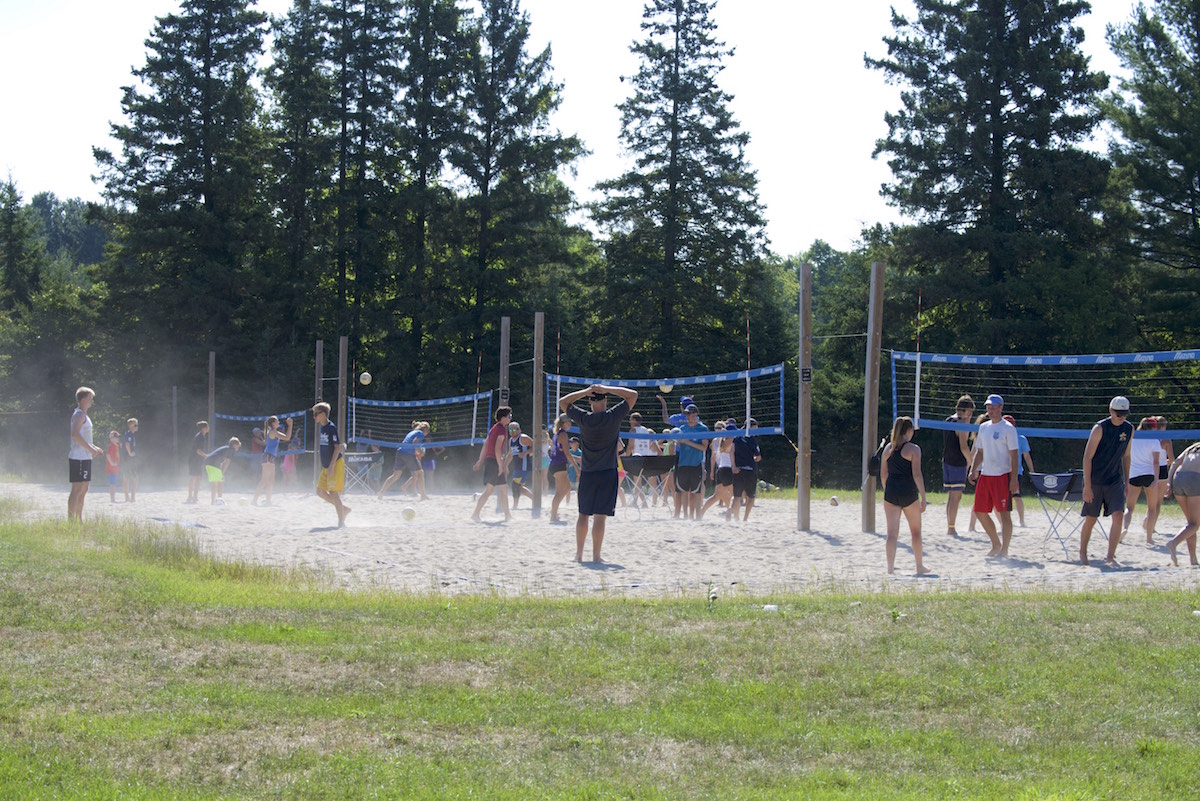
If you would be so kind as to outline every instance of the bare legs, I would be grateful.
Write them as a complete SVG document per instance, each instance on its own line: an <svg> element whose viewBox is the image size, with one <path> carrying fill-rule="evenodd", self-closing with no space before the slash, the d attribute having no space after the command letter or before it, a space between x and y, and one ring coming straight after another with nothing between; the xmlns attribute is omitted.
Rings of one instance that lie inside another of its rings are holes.
<svg viewBox="0 0 1200 801"><path fill-rule="evenodd" d="M338 517L338 528L344 527L347 515L352 511L350 507L344 505L339 492L317 488L317 495L327 502L334 506Z"/></svg>
<svg viewBox="0 0 1200 801"><path fill-rule="evenodd" d="M481 522L480 514L487 500L493 491L497 491L500 504L504 514L505 521L509 520L511 516L509 509L508 497L505 485L495 485L488 483L485 487L484 492L480 494L474 511L471 518L475 522Z"/></svg>
<svg viewBox="0 0 1200 801"><path fill-rule="evenodd" d="M555 492L551 506L551 513L550 518L552 522L559 522L558 510L561 503L568 497L570 490L570 482L566 470L562 470L554 475Z"/></svg>
<svg viewBox="0 0 1200 801"><path fill-rule="evenodd" d="M72 482L69 495L68 504L68 520L82 522L82 510L84 505L85 497L90 487L90 482Z"/></svg>
<svg viewBox="0 0 1200 801"><path fill-rule="evenodd" d="M946 507L947 525L947 533L951 536L957 536L956 525L958 511L961 500L963 494L962 490L951 490L948 494L948 498Z"/></svg>
<svg viewBox="0 0 1200 801"><path fill-rule="evenodd" d="M992 547L987 556L999 556L1004 557L1008 556L1008 551L1012 536L1013 525L1011 511L996 509L996 514L1000 521L1000 536L997 536L997 527L990 514L975 513L976 518L991 541Z"/></svg>
<svg viewBox="0 0 1200 801"><path fill-rule="evenodd" d="M256 488L252 501L252 505L257 505L259 494L265 494L265 504L270 506L275 479L275 466L273 462L264 462L261 467L262 471L260 480Z"/></svg>
<svg viewBox="0 0 1200 801"><path fill-rule="evenodd" d="M581 514L577 516L576 527L576 540L577 548L575 561L583 562L583 552L588 532L588 520L592 519L592 540L593 562L602 563L601 552L606 527L607 515L585 515Z"/></svg>
<svg viewBox="0 0 1200 801"><path fill-rule="evenodd" d="M1187 522L1177 535L1166 544L1173 564L1178 564L1176 549L1180 543L1186 542L1188 547L1190 562L1192 566L1200 565L1197 559L1197 530L1200 525L1200 496L1183 496L1176 493L1176 498L1185 515Z"/></svg>
<svg viewBox="0 0 1200 801"><path fill-rule="evenodd" d="M922 553L921 524L921 505L919 501L903 508L885 501L884 508L887 530L886 546L887 564L887 573L894 574L894 566L898 543L900 520L902 512L907 522L911 536L917 575L924 575L930 572L923 564Z"/></svg>
<svg viewBox="0 0 1200 801"><path fill-rule="evenodd" d="M1111 517L1111 525L1108 540L1108 549L1105 560L1106 563L1115 563L1115 552L1119 543L1125 515L1122 511L1114 511ZM1089 561L1087 551L1092 531L1098 520L1098 517L1085 517L1080 534L1080 560L1082 565L1088 565Z"/></svg>

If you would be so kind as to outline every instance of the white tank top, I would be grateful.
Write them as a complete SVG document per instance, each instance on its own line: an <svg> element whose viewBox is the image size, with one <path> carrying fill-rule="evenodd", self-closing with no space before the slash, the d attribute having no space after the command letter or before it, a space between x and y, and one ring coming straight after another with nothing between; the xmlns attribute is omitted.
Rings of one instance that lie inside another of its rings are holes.
<svg viewBox="0 0 1200 801"><path fill-rule="evenodd" d="M72 429L74 424L76 415L83 415L84 421L79 431L79 435L87 444L92 444L93 430L92 422L88 416L81 410L78 407L73 414L71 420ZM74 460L91 460L93 456L92 452L78 443L73 436L70 439L69 459Z"/></svg>
<svg viewBox="0 0 1200 801"><path fill-rule="evenodd" d="M717 451L716 463L717 469L726 468L732 468L732 460L731 453L727 451Z"/></svg>

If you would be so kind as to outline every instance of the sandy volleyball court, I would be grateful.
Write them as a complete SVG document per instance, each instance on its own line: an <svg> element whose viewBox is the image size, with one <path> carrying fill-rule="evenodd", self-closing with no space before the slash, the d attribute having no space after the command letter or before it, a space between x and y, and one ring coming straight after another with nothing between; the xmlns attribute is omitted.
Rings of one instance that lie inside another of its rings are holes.
<svg viewBox="0 0 1200 801"><path fill-rule="evenodd" d="M353 510L345 529L337 530L334 509L310 492L277 492L272 507L251 507L249 493L228 492L225 506L210 506L205 487L200 505L184 505L184 490L139 492L137 502L111 504L103 484L94 484L85 505L85 522L99 517L183 526L215 554L269 564L309 566L350 587L383 586L420 592L653 597L706 594L711 583L722 593L737 591L757 594L831 587L853 590L1008 588L1091 590L1142 585L1166 588L1193 587L1200 583L1200 570L1187 567L1186 548L1180 547L1180 567L1171 567L1164 544L1183 523L1178 507L1166 505L1153 545L1147 545L1141 528L1132 529L1118 550L1121 569L1102 568L1105 540L1098 532L1092 537L1090 568L1069 561L1050 530L1037 498L1026 498L1027 528L1016 528L1009 560L987 560L988 541L982 532L957 540L946 537L943 506L931 506L925 515L925 562L936 575L916 580L906 527L902 526L896 576L886 577L882 503L876 508L877 533L861 533L860 507L847 495L838 507L813 501L811 533L796 530L796 502L761 496L747 523L726 523L714 507L700 523L672 520L659 507L636 514L620 511L610 522L604 546L605 565L574 563L574 526L549 523L547 497L541 517L534 519L527 504L505 525L490 502L480 525L469 521L474 502L471 493L443 495L424 502L351 493L346 500ZM66 516L67 485L0 484L0 494L19 496L33 504L37 516ZM401 510L408 505L416 509L413 521L402 520ZM961 511L959 526L965 535L967 512ZM1144 508L1139 505L1134 526L1139 526Z"/></svg>

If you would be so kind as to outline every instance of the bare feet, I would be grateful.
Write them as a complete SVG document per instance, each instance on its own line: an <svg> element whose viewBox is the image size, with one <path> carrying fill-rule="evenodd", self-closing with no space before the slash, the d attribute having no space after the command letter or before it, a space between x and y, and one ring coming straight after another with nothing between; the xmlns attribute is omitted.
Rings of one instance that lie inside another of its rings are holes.
<svg viewBox="0 0 1200 801"><path fill-rule="evenodd" d="M933 572L929 569L923 566L919 566L916 571L917 576L929 575Z"/></svg>
<svg viewBox="0 0 1200 801"><path fill-rule="evenodd" d="M1105 565L1110 567L1119 568L1124 566L1114 558L1116 557L1106 557L1105 561Z"/></svg>
<svg viewBox="0 0 1200 801"><path fill-rule="evenodd" d="M1178 566L1178 560L1176 550L1176 546L1173 540L1167 543L1167 549L1173 566Z"/></svg>
<svg viewBox="0 0 1200 801"><path fill-rule="evenodd" d="M998 548L994 548L986 554L986 558L994 558L1002 554Z"/></svg>
<svg viewBox="0 0 1200 801"><path fill-rule="evenodd" d="M1080 551L1080 561L1083 566L1088 566L1090 563L1086 551Z"/></svg>

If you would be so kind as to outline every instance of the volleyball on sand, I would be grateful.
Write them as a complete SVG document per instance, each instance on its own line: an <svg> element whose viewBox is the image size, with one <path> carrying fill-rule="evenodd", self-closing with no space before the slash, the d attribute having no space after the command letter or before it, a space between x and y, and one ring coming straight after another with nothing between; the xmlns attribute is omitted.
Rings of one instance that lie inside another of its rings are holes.
<svg viewBox="0 0 1200 801"><path fill-rule="evenodd" d="M360 383L364 385L368 385L372 382L372 377L370 373L366 371L364 371L360 374L359 379Z"/></svg>
<svg viewBox="0 0 1200 801"><path fill-rule="evenodd" d="M410 506L405 506L401 511L401 515L404 520L409 521L414 519L416 513L414 508Z"/></svg>
<svg viewBox="0 0 1200 801"><path fill-rule="evenodd" d="M830 501L830 505L835 507L839 505L839 501L837 497L838 496L831 496Z"/></svg>

